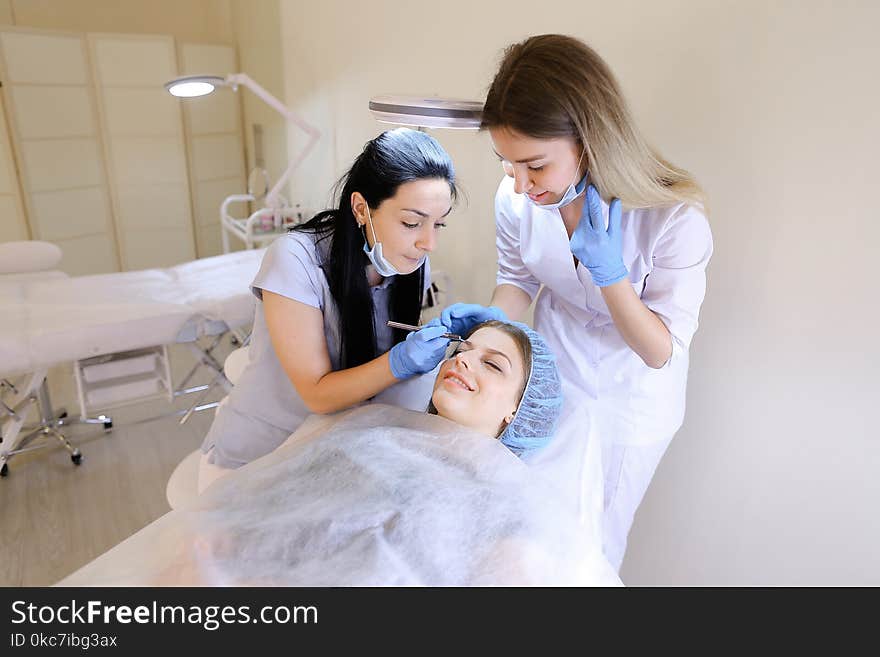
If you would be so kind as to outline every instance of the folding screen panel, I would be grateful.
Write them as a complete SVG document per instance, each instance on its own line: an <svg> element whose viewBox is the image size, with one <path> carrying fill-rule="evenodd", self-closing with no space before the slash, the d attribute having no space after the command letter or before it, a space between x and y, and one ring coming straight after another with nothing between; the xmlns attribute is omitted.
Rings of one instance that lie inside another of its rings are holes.
<svg viewBox="0 0 880 657"><path fill-rule="evenodd" d="M238 71L234 47L222 45L185 44L176 49L173 38L165 35L81 34L10 27L0 29L0 66L3 84L0 108L0 240L39 239L56 242L65 252L61 267L72 275L167 266L221 252L219 208L225 196L247 191L240 97L227 87L206 98L180 100L167 93L162 85L182 72L225 75Z"/></svg>
<svg viewBox="0 0 880 657"><path fill-rule="evenodd" d="M85 37L81 35L12 28L0 29L0 53L4 74L4 93L12 138L32 238L54 242L64 250L61 268L73 275L117 271L119 264L99 127Z"/></svg>
<svg viewBox="0 0 880 657"><path fill-rule="evenodd" d="M3 103L0 101L0 242L23 240L27 240L30 236L22 206L17 173L14 160L12 154L12 150Z"/></svg>
<svg viewBox="0 0 880 657"><path fill-rule="evenodd" d="M163 84L177 75L175 47L171 36L88 34L93 63L94 76L103 128L106 157L111 179L112 196L122 267L127 270L169 266L196 258L184 138L179 101L164 90Z"/></svg>
<svg viewBox="0 0 880 657"><path fill-rule="evenodd" d="M240 94L249 92L244 88L235 93L229 88L220 88L208 96L180 100L184 110L190 160L190 174L198 257L204 257L221 253L219 209L224 198L229 195L246 193L246 188ZM179 49L181 74L210 74L223 76L238 72L234 47L220 45L182 44ZM233 247L240 248L242 243L232 239ZM237 214L243 212L240 204L233 208Z"/></svg>

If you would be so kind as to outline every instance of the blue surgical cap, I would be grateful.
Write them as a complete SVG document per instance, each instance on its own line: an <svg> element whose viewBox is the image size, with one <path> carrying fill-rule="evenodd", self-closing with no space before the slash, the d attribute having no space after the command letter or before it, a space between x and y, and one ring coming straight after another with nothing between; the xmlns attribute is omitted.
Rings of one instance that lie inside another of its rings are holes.
<svg viewBox="0 0 880 657"><path fill-rule="evenodd" d="M532 353L531 366L521 401L513 420L506 428L499 438L502 443L519 456L527 452L538 449L549 443L555 433L562 407L563 396L555 358L549 347L540 335L528 326L519 322L508 322L523 331L529 339Z"/></svg>

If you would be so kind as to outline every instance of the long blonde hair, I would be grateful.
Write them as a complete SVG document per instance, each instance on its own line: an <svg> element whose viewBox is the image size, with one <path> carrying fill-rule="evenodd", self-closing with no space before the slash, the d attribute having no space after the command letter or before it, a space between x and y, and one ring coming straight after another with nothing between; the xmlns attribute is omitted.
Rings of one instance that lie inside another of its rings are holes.
<svg viewBox="0 0 880 657"><path fill-rule="evenodd" d="M506 48L501 64L488 92L483 111L481 128L506 127L533 138L542 139L572 137L584 148L591 179L604 198L617 197L626 207L641 208L687 202L705 208L705 198L702 190L690 173L671 164L649 146L637 128L611 70L596 52L578 39L562 35L539 35Z"/></svg>

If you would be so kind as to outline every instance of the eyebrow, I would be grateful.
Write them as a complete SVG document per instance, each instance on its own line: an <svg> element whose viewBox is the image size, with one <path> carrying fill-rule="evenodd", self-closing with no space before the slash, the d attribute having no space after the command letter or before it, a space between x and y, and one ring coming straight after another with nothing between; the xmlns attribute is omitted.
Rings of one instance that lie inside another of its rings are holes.
<svg viewBox="0 0 880 657"><path fill-rule="evenodd" d="M429 218L429 215L419 210L408 208L403 208L402 211L409 212L413 213L425 219ZM449 215L452 209L451 205L444 214L439 217L444 218Z"/></svg>
<svg viewBox="0 0 880 657"><path fill-rule="evenodd" d="M500 351L494 349L488 348L483 348L491 354L496 354L504 358L508 361L510 367L512 368L512 362L510 358L504 353Z"/></svg>
<svg viewBox="0 0 880 657"><path fill-rule="evenodd" d="M539 155L528 158L521 159L513 161L516 163L528 163L544 159L548 156L545 155ZM493 149L493 151L500 159L505 160L505 159Z"/></svg>
<svg viewBox="0 0 880 657"><path fill-rule="evenodd" d="M504 358L508 361L509 365L512 370L512 362L510 358L503 352L488 347L476 345L477 346L490 354L498 355ZM475 348L475 343L468 341L471 346L471 348ZM456 352L460 350L461 346L457 350L456 348Z"/></svg>

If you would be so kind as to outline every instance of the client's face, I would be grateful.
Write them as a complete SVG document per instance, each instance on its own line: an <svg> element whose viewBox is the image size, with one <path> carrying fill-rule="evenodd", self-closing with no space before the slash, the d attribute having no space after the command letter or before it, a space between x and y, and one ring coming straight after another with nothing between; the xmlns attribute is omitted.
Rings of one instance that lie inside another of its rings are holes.
<svg viewBox="0 0 880 657"><path fill-rule="evenodd" d="M461 343L454 356L442 364L434 386L432 400L439 415L492 437L497 437L503 429L513 418L525 380L525 366L520 350L513 338L497 328L486 327L475 331L466 343Z"/></svg>

